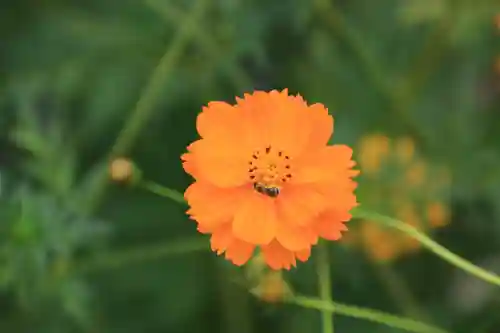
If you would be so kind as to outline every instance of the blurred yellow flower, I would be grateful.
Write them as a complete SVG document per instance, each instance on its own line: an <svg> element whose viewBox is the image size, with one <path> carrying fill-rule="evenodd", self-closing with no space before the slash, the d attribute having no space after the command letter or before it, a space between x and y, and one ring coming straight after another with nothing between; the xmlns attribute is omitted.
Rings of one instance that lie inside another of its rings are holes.
<svg viewBox="0 0 500 333"><path fill-rule="evenodd" d="M363 204L380 212L394 217L421 230L443 227L449 223L450 215L447 203L447 194L451 181L451 176L447 169L439 168L425 160L419 155L417 147L413 139L406 137L392 139L380 134L375 134L362 137L359 142L358 149L358 159L362 174L359 180L358 196ZM390 261L419 250L421 246L418 241L399 232L382 226L370 221L365 221L357 228L353 228L345 245L362 248L370 258L379 261Z"/></svg>
<svg viewBox="0 0 500 333"><path fill-rule="evenodd" d="M412 186L417 187L422 186L425 180L426 164L422 161L416 161L409 167L406 173L407 182Z"/></svg>
<svg viewBox="0 0 500 333"><path fill-rule="evenodd" d="M500 75L500 56L497 56L494 62L493 68L495 73L498 75Z"/></svg>
<svg viewBox="0 0 500 333"><path fill-rule="evenodd" d="M400 239L392 237L392 233L373 221L364 221L361 227L360 233L361 235L361 241L366 249L370 251L366 253L373 259L380 261L388 261L393 259L399 252L399 241Z"/></svg>
<svg viewBox="0 0 500 333"><path fill-rule="evenodd" d="M415 146L414 142L411 138L405 137L396 141L395 148L395 152L396 156L402 164L405 164L410 162L413 158L415 154Z"/></svg>
<svg viewBox="0 0 500 333"><path fill-rule="evenodd" d="M267 271L261 278L257 286L251 290L254 295L263 301L272 303L281 301L287 297L291 294L291 289L287 283L284 279L281 271Z"/></svg>
<svg viewBox="0 0 500 333"><path fill-rule="evenodd" d="M449 208L445 206L439 202L433 202L428 204L427 209L427 217L429 221L431 227L438 228L445 226L449 223L450 215Z"/></svg>
<svg viewBox="0 0 500 333"><path fill-rule="evenodd" d="M363 172L370 174L374 174L380 170L380 166L382 161L387 155L389 151L389 143L388 138L382 135L375 134L377 135L368 136L361 139L360 146L359 160L361 165L363 166Z"/></svg>

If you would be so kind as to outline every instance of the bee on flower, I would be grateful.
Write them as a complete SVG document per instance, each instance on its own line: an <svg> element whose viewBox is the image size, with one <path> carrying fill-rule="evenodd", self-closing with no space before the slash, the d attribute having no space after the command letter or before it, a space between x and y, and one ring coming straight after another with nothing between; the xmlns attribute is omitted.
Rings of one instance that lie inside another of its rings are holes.
<svg viewBox="0 0 500 333"><path fill-rule="evenodd" d="M223 102L210 102L198 116L196 124L200 139L190 144L182 158L184 170L193 177L194 181L184 193L189 206L188 215L196 222L201 233L210 234L212 250L237 265L243 265L251 259L255 250L259 248L267 265L274 270L289 269L296 265L296 261L306 261L319 238L338 240L347 229L344 223L351 219L350 210L357 205L355 193L356 184L353 178L360 172L353 169L352 149L345 145L327 145L333 133L333 120L326 107L321 104L308 105L302 97L289 95L287 90L279 92L274 90L270 92L258 91L237 99L234 105Z"/></svg>

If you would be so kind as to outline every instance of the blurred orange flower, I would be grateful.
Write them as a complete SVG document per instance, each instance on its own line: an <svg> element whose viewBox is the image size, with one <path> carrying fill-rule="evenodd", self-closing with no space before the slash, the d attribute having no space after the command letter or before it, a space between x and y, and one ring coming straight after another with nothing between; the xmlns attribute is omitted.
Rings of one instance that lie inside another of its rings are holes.
<svg viewBox="0 0 500 333"><path fill-rule="evenodd" d="M292 294L291 289L287 282L283 279L282 272L278 271L271 271L262 275L258 284L255 288L251 289L251 292L260 299L266 302L272 303L281 301Z"/></svg>
<svg viewBox="0 0 500 333"><path fill-rule="evenodd" d="M357 151L360 166L364 175L357 180L363 185L357 193L362 202L375 210L396 218L410 225L427 232L437 228L445 227L451 220L448 204L448 193L450 186L451 176L448 170L429 161L420 154L414 141L408 137L390 138L380 133L364 135L360 140ZM414 239L394 230L386 228L372 221L363 221L357 228L353 228L349 234L350 241L344 244L358 247L364 249L368 256L376 261L386 262L395 260L404 255L414 253L421 248L420 243Z"/></svg>
<svg viewBox="0 0 500 333"><path fill-rule="evenodd" d="M197 129L201 138L188 146L188 152L182 156L184 170L196 179L184 193L190 208L187 213L197 222L199 231L211 235L211 247L218 255L225 253L226 258L237 265L243 265L251 258L256 247L260 247L266 263L273 269L289 269L296 264L296 260L305 261L309 258L312 245L316 244L319 237L331 240L341 239L341 232L347 230L344 223L351 218L350 210L357 205L354 190L357 184L351 179L360 172L353 170L352 149L344 145L327 145L333 131L333 119L322 104L309 105L299 96L289 96L287 90L280 92L274 90L270 92L257 91L252 94L246 94L233 105L222 102L210 102L197 117Z"/></svg>

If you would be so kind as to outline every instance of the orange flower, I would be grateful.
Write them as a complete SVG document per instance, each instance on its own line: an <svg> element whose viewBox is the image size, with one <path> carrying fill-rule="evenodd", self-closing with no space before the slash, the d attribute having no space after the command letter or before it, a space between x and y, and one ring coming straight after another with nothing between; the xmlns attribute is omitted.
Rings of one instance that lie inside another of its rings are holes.
<svg viewBox="0 0 500 333"><path fill-rule="evenodd" d="M350 210L357 205L354 193L356 183L351 179L360 172L353 169L352 149L344 145L327 145L333 131L333 119L322 104L307 105L301 96L289 96L285 90L247 94L234 105L221 102L210 102L197 117L197 130L202 138L189 145L188 152L182 156L184 170L196 179L185 192L185 197L190 207L187 214L197 223L199 232L211 234L211 250L224 255L236 265L244 265L251 257L256 247L260 247L266 262L273 269L289 269L296 264L296 260L305 261L309 258L311 247L317 243L319 237L331 240L341 239L341 232L347 230L344 223L351 218Z"/></svg>

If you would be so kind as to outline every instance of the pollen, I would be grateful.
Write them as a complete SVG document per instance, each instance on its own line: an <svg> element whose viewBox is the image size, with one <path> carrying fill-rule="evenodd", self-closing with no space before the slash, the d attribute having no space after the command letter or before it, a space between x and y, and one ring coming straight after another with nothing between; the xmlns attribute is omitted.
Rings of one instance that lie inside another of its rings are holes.
<svg viewBox="0 0 500 333"><path fill-rule="evenodd" d="M275 187L279 188L292 178L290 159L289 155L282 151L274 148L272 146L268 146L263 149L254 151L249 161L249 167L248 174L250 181L256 184L260 184L265 187Z"/></svg>

